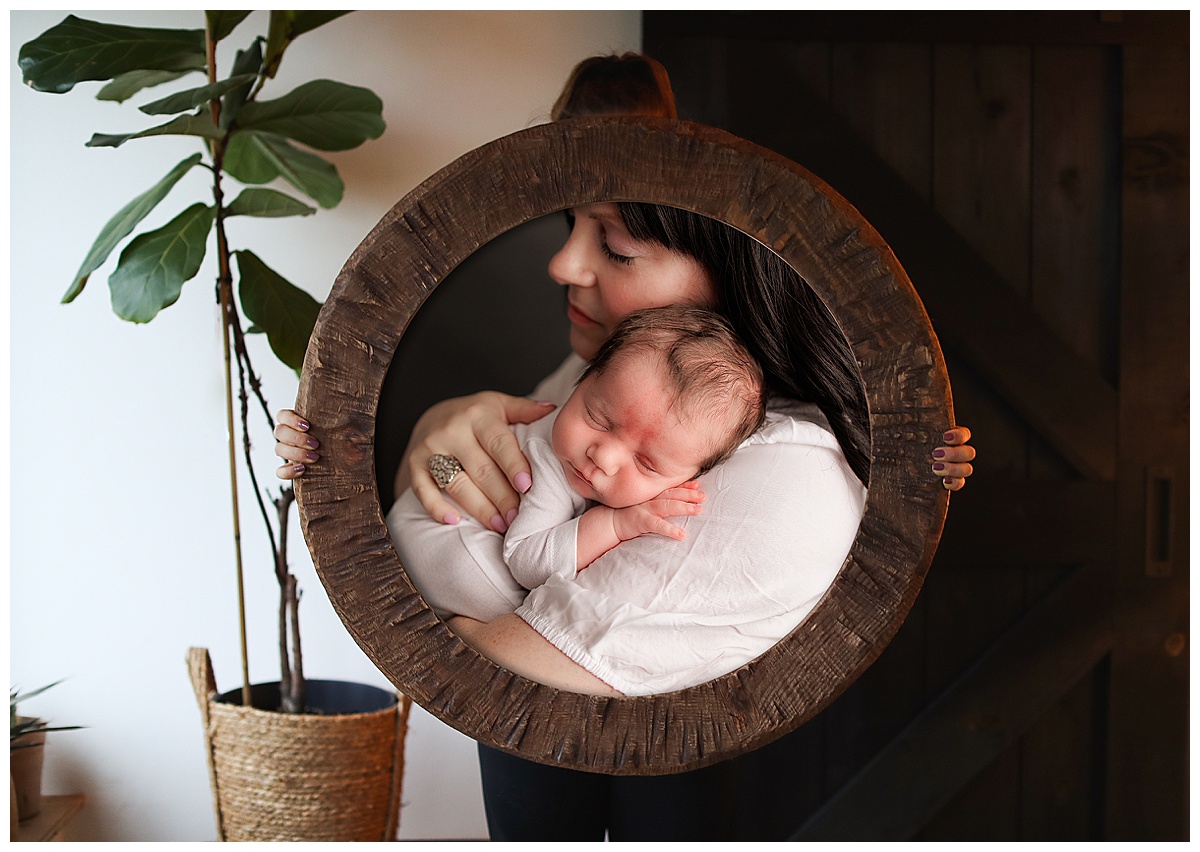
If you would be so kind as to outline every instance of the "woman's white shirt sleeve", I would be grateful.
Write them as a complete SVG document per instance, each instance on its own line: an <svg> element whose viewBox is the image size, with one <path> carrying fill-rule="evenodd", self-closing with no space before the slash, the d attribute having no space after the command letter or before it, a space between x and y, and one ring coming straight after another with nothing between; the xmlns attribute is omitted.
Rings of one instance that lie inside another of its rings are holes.
<svg viewBox="0 0 1200 852"><path fill-rule="evenodd" d="M822 414L813 406L773 399L766 424L723 464L699 479L707 496L701 515L677 520L687 534L682 543L650 534L622 543L576 576L557 572L530 593L516 613L575 662L626 695L662 693L701 683L735 669L763 653L794 629L818 602L840 570L860 523L867 492L848 466Z"/></svg>

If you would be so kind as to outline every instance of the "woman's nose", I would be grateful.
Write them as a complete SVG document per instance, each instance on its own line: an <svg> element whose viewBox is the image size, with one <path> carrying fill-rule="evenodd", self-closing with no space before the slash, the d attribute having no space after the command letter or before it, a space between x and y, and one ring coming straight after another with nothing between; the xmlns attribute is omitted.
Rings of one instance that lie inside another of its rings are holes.
<svg viewBox="0 0 1200 852"><path fill-rule="evenodd" d="M592 286L595 282L595 277L588 264L583 242L577 230L574 230L560 249L550 260L548 266L548 273L553 280L562 285L581 286Z"/></svg>

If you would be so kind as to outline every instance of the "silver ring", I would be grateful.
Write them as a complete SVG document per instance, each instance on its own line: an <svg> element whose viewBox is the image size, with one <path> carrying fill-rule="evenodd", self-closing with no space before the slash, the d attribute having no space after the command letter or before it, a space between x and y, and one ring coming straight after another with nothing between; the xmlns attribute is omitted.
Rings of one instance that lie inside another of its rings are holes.
<svg viewBox="0 0 1200 852"><path fill-rule="evenodd" d="M464 470L458 459L454 456L443 454L434 454L430 458L427 465L431 475L440 488L446 489L457 475Z"/></svg>

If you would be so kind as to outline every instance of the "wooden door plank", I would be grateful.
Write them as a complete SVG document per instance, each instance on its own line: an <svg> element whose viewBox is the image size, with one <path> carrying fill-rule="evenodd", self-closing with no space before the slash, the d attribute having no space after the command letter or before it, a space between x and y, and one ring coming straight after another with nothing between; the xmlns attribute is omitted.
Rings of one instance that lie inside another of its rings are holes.
<svg viewBox="0 0 1200 852"><path fill-rule="evenodd" d="M1107 839L1131 841L1188 839L1188 634L1189 620L1188 501L1189 316L1188 55L1187 48L1127 48L1124 57L1124 173L1122 203L1120 418L1117 572L1108 754L1110 793L1107 804ZM1160 492L1159 483L1169 483L1170 494Z"/></svg>
<svg viewBox="0 0 1200 852"><path fill-rule="evenodd" d="M1026 303L1029 295L1030 185L1030 48L1020 45L934 45L932 147L933 207L1003 280L1007 290ZM1020 617L1026 607L1023 572L1010 563L999 570L942 572L931 576L924 589L930 614L926 660L926 694L930 699L944 689ZM1015 749L1002 750L985 771L988 780L958 794L955 808L943 810L932 829L935 837L958 837L965 840L1010 839L1016 835L1019 795L1019 756ZM992 464L1002 463L1019 477L1028 475L1029 426L1010 417L992 419L987 425L987 454L998 453Z"/></svg>
<svg viewBox="0 0 1200 852"><path fill-rule="evenodd" d="M1104 658L1111 646L1111 630L1106 608L1112 592L1111 573L1104 566L1090 565L1076 571L1023 618L874 759L789 839L800 841L891 841L911 839L969 779L976 775Z"/></svg>
<svg viewBox="0 0 1200 852"><path fill-rule="evenodd" d="M1110 46L1036 46L1033 50L1031 301L1034 310L1081 356L1112 384L1116 382L1119 225L1119 50ZM1097 840L1103 837L1101 814L1104 795L1103 737L1106 727L1107 680L1094 672L1066 698L1049 709L1019 741L1021 799L1017 840ZM1059 557L1060 564L1113 560L1115 495L1113 484L1090 481L1085 486L1102 489L1104 498L1081 510L1091 528L1071 531L1090 553L1074 556L1060 545L1068 538L1043 529L1045 558ZM1033 441L1028 465L1031 477L1045 479L1068 476L1060 458ZM1036 559L1025 563L1037 565L1025 571L1026 595L1043 596L1058 574ZM1032 511L1044 512L1049 521L1060 517L1058 506L1044 502Z"/></svg>

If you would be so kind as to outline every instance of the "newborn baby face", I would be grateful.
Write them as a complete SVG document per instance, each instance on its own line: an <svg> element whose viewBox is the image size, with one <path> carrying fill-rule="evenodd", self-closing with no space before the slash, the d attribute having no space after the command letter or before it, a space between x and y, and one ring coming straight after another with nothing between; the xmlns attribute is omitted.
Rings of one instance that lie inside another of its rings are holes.
<svg viewBox="0 0 1200 852"><path fill-rule="evenodd" d="M669 386L661 359L652 352L617 356L607 369L583 380L559 412L552 431L552 446L573 489L583 497L617 509L647 501L665 490L691 480L718 444L714 419L693 416L676 403L674 390Z"/></svg>

